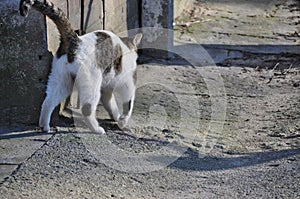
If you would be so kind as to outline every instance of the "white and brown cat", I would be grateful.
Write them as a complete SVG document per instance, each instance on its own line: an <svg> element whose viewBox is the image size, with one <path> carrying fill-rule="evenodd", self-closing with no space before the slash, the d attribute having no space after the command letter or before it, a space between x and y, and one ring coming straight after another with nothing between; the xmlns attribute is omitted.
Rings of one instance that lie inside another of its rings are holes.
<svg viewBox="0 0 300 199"><path fill-rule="evenodd" d="M63 11L48 0L20 0L20 15L27 16L30 9L32 7L52 19L56 25L61 36L60 45L58 50L53 60L51 72L49 76L46 93L47 94L42 106L39 124L45 131L50 131L50 120L52 112L57 105L71 94L75 79L79 94L81 110L87 124L91 131L99 133L105 133L105 131L98 123L96 116L96 109L100 99L106 109L110 115L118 124L121 129L125 127L132 113L133 105L135 97L136 84L137 48L142 38L142 34L138 34L133 38L121 38L111 32L99 30L82 36L76 35ZM114 96L114 92L118 92L122 100L123 106L122 114L121 115Z"/></svg>

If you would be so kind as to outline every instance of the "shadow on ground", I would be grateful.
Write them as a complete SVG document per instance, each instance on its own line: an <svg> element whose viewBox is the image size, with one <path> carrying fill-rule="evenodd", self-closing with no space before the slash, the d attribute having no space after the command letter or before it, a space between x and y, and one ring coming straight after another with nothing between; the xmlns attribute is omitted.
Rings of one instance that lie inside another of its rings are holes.
<svg viewBox="0 0 300 199"><path fill-rule="evenodd" d="M232 155L233 157L218 157L209 155L202 157L201 156L198 151L190 148L188 148L186 152L174 162L168 166L169 168L182 170L187 171L211 171L231 169L242 167L246 167L265 163L291 157L289 160L292 161L296 161L296 159L290 156L300 155L300 148L275 151L261 152L242 154L238 154ZM108 129L108 133L111 140L117 139L118 141L123 140L127 142L132 142L130 141L138 142L142 145L147 145L155 142L163 147L168 143L164 140L152 138L138 138L130 134L128 134L119 130L115 124L111 124L109 120L105 120L101 122L106 124ZM49 135L49 133L34 130L25 132L20 131L20 133L16 132L8 132L0 134L0 140L16 139L25 138L32 138L44 135ZM58 132L52 133L52 135L63 134L72 134L76 135L79 132L75 132L63 130ZM165 157L152 157L151 161L159 163L164 161ZM271 162L269 166L277 167L279 164Z"/></svg>
<svg viewBox="0 0 300 199"><path fill-rule="evenodd" d="M207 156L203 158L199 158L198 153L192 150L188 150L185 155L188 155L185 157L181 157L176 161L169 166L170 168L177 169L185 170L200 171L206 171L219 170L232 169L242 167L246 167L265 163L289 157L300 154L300 149L289 149L285 150L265 152L252 153L236 157L215 157ZM280 165L275 163L270 163L270 166L276 167ZM291 158L290 161L294 161L297 159Z"/></svg>
<svg viewBox="0 0 300 199"><path fill-rule="evenodd" d="M180 65L187 66L185 65L196 66L230 66L234 65L239 66L255 67L260 66L271 68L280 63L278 66L279 69L284 69L298 65L300 62L300 45L268 45L264 44L254 45L234 45L212 44L189 44L176 42L174 46L169 53L170 57L166 60L162 58L142 54L138 60L140 64L150 63L155 64ZM164 54L158 50L152 49L152 51L158 51L153 54Z"/></svg>

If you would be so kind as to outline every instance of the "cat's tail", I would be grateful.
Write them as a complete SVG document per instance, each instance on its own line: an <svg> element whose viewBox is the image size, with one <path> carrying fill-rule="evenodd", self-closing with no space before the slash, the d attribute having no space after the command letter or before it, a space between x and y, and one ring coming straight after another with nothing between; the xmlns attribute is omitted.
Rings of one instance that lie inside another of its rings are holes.
<svg viewBox="0 0 300 199"><path fill-rule="evenodd" d="M29 11L31 7L32 7L50 18L56 25L58 29L61 36L61 43L58 52L59 55L67 54L68 59L69 63L74 61L75 52L78 46L79 41L80 41L78 36L73 29L68 19L65 14L60 8L56 7L53 3L48 0L20 0L19 8L20 12L21 15L27 17Z"/></svg>

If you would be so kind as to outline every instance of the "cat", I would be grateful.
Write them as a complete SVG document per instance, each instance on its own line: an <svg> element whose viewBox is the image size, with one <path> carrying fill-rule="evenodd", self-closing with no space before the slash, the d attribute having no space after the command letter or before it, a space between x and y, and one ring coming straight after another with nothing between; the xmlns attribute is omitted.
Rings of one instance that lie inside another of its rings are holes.
<svg viewBox="0 0 300 199"><path fill-rule="evenodd" d="M63 11L48 0L20 0L19 11L22 16L27 17L29 11L32 7L43 14L49 17L56 25L60 34L60 45L53 59L51 71L48 80L46 92L46 97L42 105L39 122L39 126L46 132L50 132L50 121L52 112L56 106L70 95L75 82L78 89L81 111L86 124L92 132L104 134L105 130L99 125L96 116L96 109L100 99L112 119L116 121L121 130L127 125L132 113L135 96L137 73L137 47L141 43L142 35L141 33L136 34L133 38L121 38L109 31L100 30L89 33L79 37L72 28L70 23ZM116 91L119 95L123 104L123 110L121 115L119 111L114 94Z"/></svg>

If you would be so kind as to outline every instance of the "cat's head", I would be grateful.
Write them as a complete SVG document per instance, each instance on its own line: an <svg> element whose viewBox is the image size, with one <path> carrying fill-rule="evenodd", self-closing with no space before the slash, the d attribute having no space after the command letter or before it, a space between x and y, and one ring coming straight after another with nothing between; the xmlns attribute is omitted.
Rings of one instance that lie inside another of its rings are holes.
<svg viewBox="0 0 300 199"><path fill-rule="evenodd" d="M19 5L19 9L21 16L27 17L28 13L31 8L31 7L33 4L34 3L33 0L21 0Z"/></svg>
<svg viewBox="0 0 300 199"><path fill-rule="evenodd" d="M125 37L121 38L124 43L129 49L133 51L137 51L138 49L138 47L140 44L143 36L142 33L140 33L136 34L133 38L129 37Z"/></svg>

